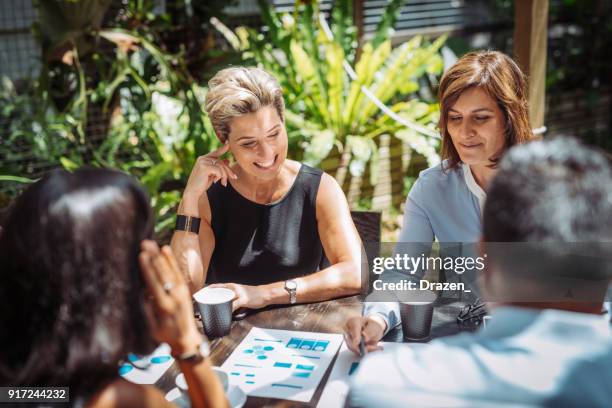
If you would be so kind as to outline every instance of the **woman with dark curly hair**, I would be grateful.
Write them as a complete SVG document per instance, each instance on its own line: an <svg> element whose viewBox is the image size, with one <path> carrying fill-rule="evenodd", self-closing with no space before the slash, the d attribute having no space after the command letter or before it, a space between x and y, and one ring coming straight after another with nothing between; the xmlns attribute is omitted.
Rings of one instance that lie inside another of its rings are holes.
<svg viewBox="0 0 612 408"><path fill-rule="evenodd" d="M168 247L159 250L156 244L146 240L152 236L152 216L148 196L136 181L121 172L99 169L82 169L72 173L55 170L28 188L15 203L0 239L0 297L4 305L0 320L0 385L5 386L69 386L71 404L75 406L169 406L161 391L152 387L133 384L119 378L118 365L129 353L150 354L159 342L168 342L187 380L193 406L226 406L226 401L221 386L205 358L194 358L204 340L195 325L189 290Z"/></svg>

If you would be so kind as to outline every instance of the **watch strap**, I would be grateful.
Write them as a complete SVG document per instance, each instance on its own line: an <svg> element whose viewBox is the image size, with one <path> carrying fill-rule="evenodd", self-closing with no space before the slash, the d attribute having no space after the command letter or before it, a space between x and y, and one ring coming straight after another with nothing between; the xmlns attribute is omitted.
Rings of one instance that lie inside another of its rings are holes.
<svg viewBox="0 0 612 408"><path fill-rule="evenodd" d="M210 347L206 340L203 340L200 344L195 351L187 352L179 355L171 354L174 359L178 361L192 362L194 363L199 362L206 358L210 355Z"/></svg>
<svg viewBox="0 0 612 408"><path fill-rule="evenodd" d="M180 231L191 232L197 234L199 233L201 218L182 215L178 214L176 217L175 231Z"/></svg>
<svg viewBox="0 0 612 408"><path fill-rule="evenodd" d="M297 301L297 283L293 280L289 280L285 281L285 290L289 293L290 299L290 304L295 304ZM291 288L289 286L289 282L293 283Z"/></svg>

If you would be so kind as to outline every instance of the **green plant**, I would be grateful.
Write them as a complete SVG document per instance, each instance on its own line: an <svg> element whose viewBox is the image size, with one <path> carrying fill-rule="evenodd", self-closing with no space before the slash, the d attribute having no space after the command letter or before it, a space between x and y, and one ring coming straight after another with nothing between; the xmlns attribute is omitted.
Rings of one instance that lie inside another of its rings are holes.
<svg viewBox="0 0 612 408"><path fill-rule="evenodd" d="M0 173L31 177L36 176L36 170L32 165L35 161L58 163L80 162L80 158L83 152L83 146L77 129L79 118L71 111L59 112L49 100L48 93L41 92L39 82L34 82L18 93L14 84L8 78L2 77L0 87L0 122L9 124L3 131L3 143L5 147L0 152Z"/></svg>
<svg viewBox="0 0 612 408"><path fill-rule="evenodd" d="M28 184L32 183L36 181L28 178L16 176L12 176L0 175L0 181L4 181L15 182L24 184Z"/></svg>
<svg viewBox="0 0 612 408"><path fill-rule="evenodd" d="M193 83L187 97L183 94L172 94L170 85L166 80L146 86L150 96L150 103L143 103L140 88L123 88L120 93L120 113L115 117L107 137L96 153L96 162L106 166L119 168L138 177L149 192L157 217L156 232L171 230L174 220L174 211L181 197L180 190L187 179L197 157L211 151L218 143L211 125L202 107L206 90ZM119 156L122 151L131 151L129 159ZM195 109L200 109L196 114Z"/></svg>
<svg viewBox="0 0 612 408"><path fill-rule="evenodd" d="M401 0L391 0L371 42L364 43L355 66L356 78L351 80L343 65L346 59L350 60L356 52L357 42L342 37L328 38L319 19L316 2L297 3L292 14L278 14L264 1L258 1L262 17L268 28L267 32L261 33L239 26L232 35L225 29L221 30L242 53L245 60L252 60L274 74L279 80L285 92L288 111L286 117L292 156L314 166L327 157L335 144L341 152L353 176L362 176L369 161L371 180L375 182L378 166L378 151L376 140L381 134L388 133L405 140L417 151L424 154L432 164L439 160L436 152L437 142L403 126L384 113L375 102L364 95L362 87L367 87L382 103L391 105L391 110L404 118L434 130L438 117L437 103L422 102L415 94L420 88L419 78L427 74L439 74L444 66L438 52L446 37L441 37L429 45L420 35L392 50L388 29L393 25ZM335 2L331 29L337 33L354 32L350 15L350 2L344 0Z"/></svg>
<svg viewBox="0 0 612 408"><path fill-rule="evenodd" d="M174 53L166 48L182 44L174 38L178 29L185 29L197 33L205 32L202 23L221 9L220 1L186 7L192 2L173 2L165 14L152 13L156 2L148 0L128 0L117 9L109 8L110 2L106 0L52 0L37 3L40 17L35 29L43 49L44 63L40 77L18 91L12 82L4 79L0 88L0 120L9 122L9 128L0 137L14 148L0 150L0 174L36 177L40 174L33 164L61 165L69 171L84 164L117 168L138 177L148 190L157 215L156 232L161 233L170 231L175 207L179 203L181 189L197 157L210 151L218 143L203 108L204 89L198 85L198 78L206 78L206 70L192 74L191 67L199 70L210 61L217 63L221 53L213 49L215 44L198 44L199 55L179 45ZM88 124L95 118L95 123L102 122L102 131ZM16 183L11 183L5 190L14 194ZM17 181L7 175L1 181ZM177 21L182 27L175 27L172 22Z"/></svg>

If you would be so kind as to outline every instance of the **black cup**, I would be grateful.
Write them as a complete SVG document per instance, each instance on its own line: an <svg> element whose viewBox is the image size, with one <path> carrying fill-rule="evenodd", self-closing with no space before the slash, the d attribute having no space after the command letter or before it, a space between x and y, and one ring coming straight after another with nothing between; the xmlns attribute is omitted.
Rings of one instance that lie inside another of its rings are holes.
<svg viewBox="0 0 612 408"><path fill-rule="evenodd" d="M411 301L399 302L401 320L402 326L403 336L405 340L418 341L425 341L430 339L431 326L433 313L433 305L436 299L436 293L429 291L418 291L413 294Z"/></svg>
<svg viewBox="0 0 612 408"><path fill-rule="evenodd" d="M232 290L224 288L214 288L206 287L197 292L193 296L194 300L202 318L203 328L207 337L212 338L217 338L229 334L231 328L232 318L232 301L236 295Z"/></svg>

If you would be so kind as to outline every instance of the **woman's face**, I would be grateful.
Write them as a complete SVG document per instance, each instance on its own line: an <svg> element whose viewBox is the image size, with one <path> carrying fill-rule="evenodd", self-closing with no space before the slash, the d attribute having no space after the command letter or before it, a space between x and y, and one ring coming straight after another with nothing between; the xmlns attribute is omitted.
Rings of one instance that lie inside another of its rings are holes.
<svg viewBox="0 0 612 408"><path fill-rule="evenodd" d="M489 159L497 156L505 147L505 118L497 103L481 88L475 87L464 91L449 109L447 119L447 129L449 134L462 162L469 165L490 165Z"/></svg>
<svg viewBox="0 0 612 408"><path fill-rule="evenodd" d="M228 136L231 151L242 170L255 177L270 180L277 176L287 156L288 140L284 124L273 106L265 106L255 112L243 115L232 119L230 123L230 132Z"/></svg>

